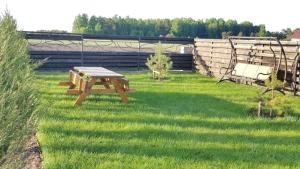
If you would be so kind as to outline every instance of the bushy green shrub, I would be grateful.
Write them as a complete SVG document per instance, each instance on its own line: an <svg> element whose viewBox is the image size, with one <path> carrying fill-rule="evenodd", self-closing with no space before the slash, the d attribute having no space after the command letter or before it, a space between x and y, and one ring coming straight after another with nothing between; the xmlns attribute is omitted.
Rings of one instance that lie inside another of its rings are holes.
<svg viewBox="0 0 300 169"><path fill-rule="evenodd" d="M258 101L257 114L257 116L278 117L282 117L288 114L292 114L293 110L289 107L286 105L288 105L288 101L287 96L283 95L277 95L277 92L282 90L285 84L285 83L277 79L277 74L273 71L270 78L265 81L265 84L267 88L270 93L270 95L264 95L258 94L255 100Z"/></svg>
<svg viewBox="0 0 300 169"><path fill-rule="evenodd" d="M33 65L30 64L30 58L28 52L27 43L22 33L18 32L16 22L8 12L5 12L3 16L0 19L0 166L8 168L14 166L13 168L21 167L19 158L26 138L32 131L35 119L35 115L37 111L38 100L36 91L34 85Z"/></svg>
<svg viewBox="0 0 300 169"><path fill-rule="evenodd" d="M167 77L168 72L172 67L173 62L172 64L171 58L163 54L163 51L162 44L159 42L155 50L155 54L154 56L152 55L147 59L147 63L146 64L149 69L153 72L153 78L155 79L159 79L159 80Z"/></svg>

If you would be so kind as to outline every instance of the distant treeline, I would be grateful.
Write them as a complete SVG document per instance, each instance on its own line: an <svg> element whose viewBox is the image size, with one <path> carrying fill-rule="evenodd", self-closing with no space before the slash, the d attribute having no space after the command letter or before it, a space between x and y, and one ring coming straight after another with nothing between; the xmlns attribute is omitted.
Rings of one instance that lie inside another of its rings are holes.
<svg viewBox="0 0 300 169"><path fill-rule="evenodd" d="M229 36L257 36L261 37L266 36L276 36L282 39L288 38L292 32L289 28L280 32L270 32L266 30L265 25L254 25L251 22L247 21L239 23L235 20L225 20L221 18L219 19L214 18L203 20L196 20L189 18L163 19L135 19L135 18L115 16L111 18L104 17L98 16L100 17L92 16L90 17L86 14L82 14L75 17L72 31L75 33L90 33L106 35L124 35L147 36L179 37L188 37L195 38L193 37L206 38L226 38Z"/></svg>

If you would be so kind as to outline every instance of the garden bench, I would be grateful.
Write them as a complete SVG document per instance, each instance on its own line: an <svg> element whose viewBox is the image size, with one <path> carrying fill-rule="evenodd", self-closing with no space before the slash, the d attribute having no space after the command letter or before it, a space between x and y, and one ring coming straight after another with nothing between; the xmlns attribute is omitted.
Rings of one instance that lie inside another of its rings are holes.
<svg viewBox="0 0 300 169"><path fill-rule="evenodd" d="M264 81L271 78L272 71L278 77L281 63L283 60L285 65L283 70L284 75L283 80L285 85L287 74L287 58L283 47L279 39L274 37L242 37L232 36L228 38L231 48L231 53L230 60L225 72L221 78L218 83L227 80L235 82L243 82L247 84L249 83L251 84L255 83L260 84L264 84ZM261 48L259 42L264 40L269 42L269 50L273 53L272 61L268 62L262 62L264 56L257 55L261 53ZM276 54L272 48L272 43L276 43L280 48L279 64L276 58ZM240 42L242 44L243 40L254 40L258 42L250 45L239 45ZM283 93L284 85L275 89ZM245 61L245 53L248 49L248 56ZM267 87L265 93L272 90ZM220 68L220 75L223 68L225 67ZM260 60L255 61L256 57ZM236 52L241 50L244 52ZM267 65L261 65L263 64L269 64ZM242 55L242 57L238 56Z"/></svg>
<svg viewBox="0 0 300 169"><path fill-rule="evenodd" d="M270 76L273 70L273 68L268 66L259 65L243 63L237 63L233 69L226 74L224 79L222 79L222 81L226 80L235 81L239 81L243 80L253 82L263 81L267 80ZM221 72L221 69L225 69L224 68L223 66L220 70Z"/></svg>
<svg viewBox="0 0 300 169"><path fill-rule="evenodd" d="M102 67L74 67L74 70L69 70L69 81L63 81L58 84L64 86L69 86L69 89L67 90L67 94L80 94L76 101L74 105L81 105L82 103L89 94L108 94L117 93L120 95L122 102L127 103L128 99L126 95L127 92L132 92L133 90L129 88L129 81L122 75ZM93 89L93 86L97 86L95 85L100 85L104 86L104 89ZM111 88L112 85L114 89Z"/></svg>

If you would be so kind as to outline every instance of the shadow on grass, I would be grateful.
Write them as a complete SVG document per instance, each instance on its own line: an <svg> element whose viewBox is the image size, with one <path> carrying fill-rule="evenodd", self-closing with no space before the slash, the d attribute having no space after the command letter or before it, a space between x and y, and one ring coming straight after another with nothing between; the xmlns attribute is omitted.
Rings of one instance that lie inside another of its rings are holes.
<svg viewBox="0 0 300 169"><path fill-rule="evenodd" d="M164 140L189 141L199 142L204 143L212 143L229 144L243 143L253 145L277 145L300 146L300 136L292 136L284 137L271 135L267 136L258 135L256 136L250 135L246 133L241 134L233 133L214 133L217 131L194 132L182 130L178 131L173 131L160 129L150 128L145 128L133 130L84 130L80 129L76 130L70 129L63 129L60 127L53 127L42 130L45 132L50 133L67 136L67 137L71 136L87 138L99 138L97 137L107 138L115 140L124 140L137 139L142 140L146 142L154 138L158 138ZM123 121L118 122L123 124Z"/></svg>
<svg viewBox="0 0 300 169"><path fill-rule="evenodd" d="M48 145L44 147L51 152L61 152L65 153L67 152L78 151L90 153L108 153L106 154L117 153L126 154L143 157L154 157L158 158L169 157L184 161L187 160L196 162L207 161L216 161L226 163L246 162L256 164L266 164L287 165L289 166L294 165L299 165L299 160L296 159L300 156L300 152L296 150L290 149L289 150L270 147L266 147L261 144L257 145L252 144L239 146L234 146L234 143L230 146L220 146L220 144L214 145L210 143L216 143L219 142L213 139L218 139L218 134L210 135L203 135L203 137L210 137L212 140L206 141L199 139L199 143L204 144L209 142L210 146L200 146L188 145L168 144L149 144L149 139L145 140L145 144L136 144L129 141L133 138L123 137L126 133L119 135L121 133L104 133L103 138L111 138L113 141L109 143L103 142L98 143L86 142L72 142L72 144L64 143L53 145ZM78 136L83 136L79 133L73 132ZM190 139L186 135L183 140ZM224 141L224 145L228 145L228 142ZM161 131L159 134L166 134ZM142 134L148 131L146 130L142 132ZM135 137L139 137L142 135L138 135ZM171 137L168 139L175 139ZM241 142L245 142L242 139ZM230 137L225 139L230 139Z"/></svg>
<svg viewBox="0 0 300 169"><path fill-rule="evenodd" d="M246 113L248 106L234 103L208 95L201 94L181 93L171 93L140 92L130 95L131 101L127 104L121 103L120 99L117 95L111 96L103 96L95 95L85 101L83 105L79 107L75 107L73 104L75 96L66 100L72 104L63 104L51 108L52 112L45 115L45 118L51 119L55 119L63 121L87 121L92 122L133 123L161 125L173 125L183 127L201 127L215 129L259 129L276 131L279 130L293 130L300 131L300 126L297 122L265 120L241 121L235 121L234 118L251 118ZM79 110L76 115L69 116L68 113L75 110ZM56 97L57 100L65 100L66 96L62 97ZM211 118L215 119L214 121L210 121L206 118ZM180 117L188 116L190 118L180 118ZM225 120L217 120L219 118L225 118ZM112 117L106 115L117 115ZM134 118L130 116L134 114Z"/></svg>
<svg viewBox="0 0 300 169"><path fill-rule="evenodd" d="M80 109L90 111L99 111L99 109L104 109L109 108L111 113L127 113L139 111L148 112L161 114L172 115L183 115L187 114L194 115L199 115L209 117L214 117L218 116L223 117L240 117L245 115L242 111L247 110L247 105L242 105L236 104L226 100L203 94L186 93L164 92L153 92L139 91L135 93L129 94L129 100L130 100L128 104L120 103L120 99L118 94L108 95L89 95L85 101L82 106L78 107L67 105L62 105L54 109L69 110ZM47 92L43 92L44 99L51 99L57 102L62 101L66 101L75 102L76 96L65 95L64 93L56 92L54 97L53 94L55 93ZM109 103L111 107L106 107Z"/></svg>
<svg viewBox="0 0 300 169"><path fill-rule="evenodd" d="M50 108L51 112L46 114L44 118L47 120L54 120L65 124L77 122L92 123L98 123L105 126L105 123L126 124L140 124L146 126L144 129L132 130L118 130L114 131L102 130L86 130L78 128L78 130L63 128L59 126L48 126L41 129L42 132L47 133L48 136L54 135L58 135L65 138L87 138L84 142L76 141L71 144L62 142L58 140L56 144L46 145L42 147L52 152L59 152L82 151L90 153L118 153L142 156L157 157L172 157L179 160L202 161L219 161L227 163L242 162L283 165L299 165L299 161L295 158L300 156L300 152L286 147L291 146L300 147L300 139L299 135L282 137L274 135L263 135L257 136L249 135L247 131L259 130L282 131L286 130L293 131L300 131L300 125L296 122L259 120L250 120L246 113L247 105L234 103L229 100L221 99L210 95L190 93L170 92L153 92L141 91L128 95L131 101L127 104L120 103L118 95L109 96L95 95L88 98L81 107L73 107L74 98L65 100L65 96L54 97L56 102L67 101L68 104L63 104ZM176 131L171 131L158 128L165 125L173 127L190 128L200 128L217 130L222 131L228 129L237 129L242 131L239 133L227 133L214 131L194 133L186 130ZM153 139L163 140L169 142L175 141L189 143L198 143L209 144L212 146L201 147L185 145L159 144L154 145L148 144L148 141ZM114 141L111 142L95 143L89 141L90 138L106 138ZM133 140L139 140L145 143L143 145L130 142ZM45 93L46 99L50 99L51 93ZM248 118L248 120L242 121L234 121L241 118ZM232 145L226 147L221 145ZM283 146L283 148L274 148L277 147Z"/></svg>

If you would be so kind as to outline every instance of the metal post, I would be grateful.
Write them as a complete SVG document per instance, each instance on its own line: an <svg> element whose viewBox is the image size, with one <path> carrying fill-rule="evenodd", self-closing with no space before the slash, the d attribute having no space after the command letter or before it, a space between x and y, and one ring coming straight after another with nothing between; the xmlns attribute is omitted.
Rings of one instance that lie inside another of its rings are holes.
<svg viewBox="0 0 300 169"><path fill-rule="evenodd" d="M83 66L83 42L84 40L82 34L81 36L81 66Z"/></svg>
<svg viewBox="0 0 300 169"><path fill-rule="evenodd" d="M196 41L194 40L193 46L193 50L192 65L192 72L196 72L197 68L196 70L196 59L198 55L197 50Z"/></svg>
<svg viewBox="0 0 300 169"><path fill-rule="evenodd" d="M139 35L138 46L138 56L137 60L138 72L140 69L140 62L139 64L140 60L140 51L141 47L140 40L141 42L141 38Z"/></svg>

